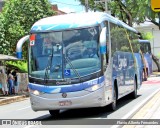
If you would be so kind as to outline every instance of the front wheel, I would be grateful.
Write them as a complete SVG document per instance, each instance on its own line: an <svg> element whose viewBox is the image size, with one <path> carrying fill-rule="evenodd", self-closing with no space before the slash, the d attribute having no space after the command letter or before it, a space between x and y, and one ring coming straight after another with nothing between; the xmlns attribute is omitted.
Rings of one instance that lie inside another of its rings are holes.
<svg viewBox="0 0 160 128"><path fill-rule="evenodd" d="M50 115L56 118L59 116L60 110L49 110Z"/></svg>

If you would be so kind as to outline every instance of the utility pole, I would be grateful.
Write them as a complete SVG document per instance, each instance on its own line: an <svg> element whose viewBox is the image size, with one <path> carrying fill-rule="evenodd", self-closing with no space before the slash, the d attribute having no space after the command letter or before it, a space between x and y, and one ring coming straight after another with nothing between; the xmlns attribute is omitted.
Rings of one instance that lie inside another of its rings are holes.
<svg viewBox="0 0 160 128"><path fill-rule="evenodd" d="M107 14L108 10L108 5L107 0L105 0L105 11Z"/></svg>
<svg viewBox="0 0 160 128"><path fill-rule="evenodd" d="M85 11L88 12L88 0L85 0Z"/></svg>
<svg viewBox="0 0 160 128"><path fill-rule="evenodd" d="M105 5L105 12L110 14L110 11L108 9L108 2L111 0L94 0L95 5L96 7L97 3L104 3Z"/></svg>

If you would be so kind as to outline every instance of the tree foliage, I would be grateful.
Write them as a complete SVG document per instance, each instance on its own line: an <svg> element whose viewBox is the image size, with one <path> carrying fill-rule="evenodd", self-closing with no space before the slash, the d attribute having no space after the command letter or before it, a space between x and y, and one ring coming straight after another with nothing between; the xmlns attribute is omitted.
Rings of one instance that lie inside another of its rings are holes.
<svg viewBox="0 0 160 128"><path fill-rule="evenodd" d="M158 18L158 13L153 12L151 9L150 4L150 0L111 0L108 4L108 6L111 12L111 16L112 15L119 18L121 20L131 26L135 23L140 24L138 23L143 23L144 21L148 21L153 23L158 26L159 24L156 20L157 16ZM89 6L90 10L94 10L94 9L102 11L105 11L105 4L101 2L96 4L95 5L94 0L88 0L89 2ZM83 6L84 4L85 6L85 0L79 0Z"/></svg>
<svg viewBox="0 0 160 128"><path fill-rule="evenodd" d="M6 41L5 36L5 31L4 22L4 18L2 14L0 12L0 53L3 54L7 54L7 47L9 44L10 43Z"/></svg>
<svg viewBox="0 0 160 128"><path fill-rule="evenodd" d="M142 39L149 40L153 39L153 36L151 32L141 32L142 36Z"/></svg>
<svg viewBox="0 0 160 128"><path fill-rule="evenodd" d="M50 3L49 4L48 0L7 0L2 11L3 17L3 21L0 20L0 22L3 22L3 28L1 33L4 33L4 37L6 42L0 42L1 44L4 43L7 47L7 54L12 54L15 52L16 44L19 39L25 35L29 34L31 26L38 20L45 17L49 16L54 15L54 12L52 11ZM27 47L23 47L25 48L25 51L27 51ZM1 28L1 24L0 26ZM10 43L7 43L8 42Z"/></svg>

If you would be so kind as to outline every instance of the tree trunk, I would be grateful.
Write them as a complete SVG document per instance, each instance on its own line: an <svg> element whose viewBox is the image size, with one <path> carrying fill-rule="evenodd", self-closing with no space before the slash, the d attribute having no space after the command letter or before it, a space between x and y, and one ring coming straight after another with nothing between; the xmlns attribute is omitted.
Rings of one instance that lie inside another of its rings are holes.
<svg viewBox="0 0 160 128"><path fill-rule="evenodd" d="M158 72L160 72L160 67L159 60L156 56L152 54L152 58L156 65L158 69Z"/></svg>

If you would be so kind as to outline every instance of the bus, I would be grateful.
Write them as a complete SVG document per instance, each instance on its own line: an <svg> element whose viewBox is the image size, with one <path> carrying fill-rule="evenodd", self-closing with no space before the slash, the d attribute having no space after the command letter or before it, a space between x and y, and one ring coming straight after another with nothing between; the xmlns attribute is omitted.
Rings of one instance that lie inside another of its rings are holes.
<svg viewBox="0 0 160 128"><path fill-rule="evenodd" d="M146 81L147 80L147 76L148 78L152 73L153 72L152 69L152 57L151 48L150 41L148 40L144 40L140 39L139 41L140 47L140 49L142 53L143 61L144 61L143 64L144 62L143 71L143 80Z"/></svg>
<svg viewBox="0 0 160 128"><path fill-rule="evenodd" d="M86 13L74 13L44 18L34 23L30 31L30 34L20 39L17 44L17 57L22 58L22 46L24 42L29 39L28 48L28 74L29 82L28 86L30 95L31 106L34 111L48 111L52 116L56 116L61 112L59 110L94 107L102 107L109 105L111 110L116 110L117 100L129 94L133 98L137 98L137 91L141 85L138 81L139 77L137 72L137 68L135 60L134 51L137 47L132 47L132 44L138 43L138 38L137 31L133 28L111 16L106 13L100 12L90 12Z"/></svg>

